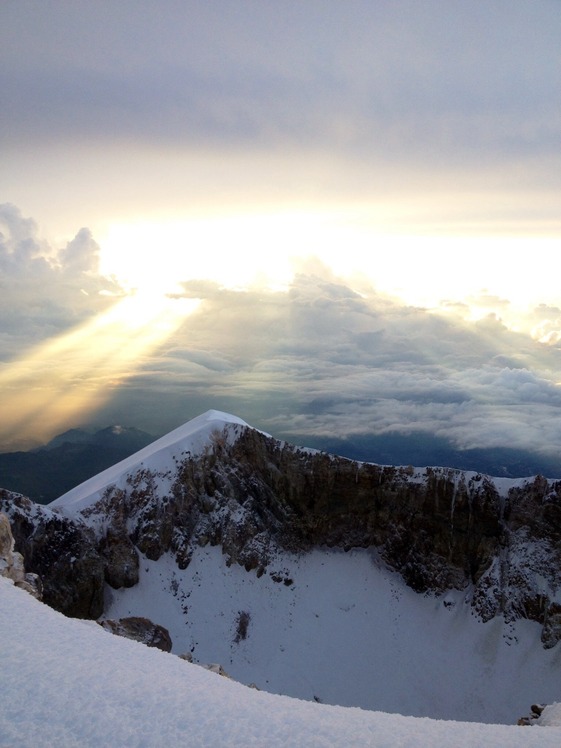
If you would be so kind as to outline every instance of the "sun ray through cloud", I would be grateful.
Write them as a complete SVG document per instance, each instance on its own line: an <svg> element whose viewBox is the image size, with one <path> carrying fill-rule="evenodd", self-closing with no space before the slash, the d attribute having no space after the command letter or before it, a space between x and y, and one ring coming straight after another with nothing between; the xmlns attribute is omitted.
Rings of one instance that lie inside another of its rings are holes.
<svg viewBox="0 0 561 748"><path fill-rule="evenodd" d="M0 409L2 413L0 428L0 443L8 441L13 435L28 432L38 438L48 438L60 427L76 421L81 421L109 399L115 385L128 377L143 360L168 338L197 307L199 302L195 299L174 299L137 294L121 300L109 310L80 327L40 345L17 360L4 365L4 369L0 371Z"/></svg>

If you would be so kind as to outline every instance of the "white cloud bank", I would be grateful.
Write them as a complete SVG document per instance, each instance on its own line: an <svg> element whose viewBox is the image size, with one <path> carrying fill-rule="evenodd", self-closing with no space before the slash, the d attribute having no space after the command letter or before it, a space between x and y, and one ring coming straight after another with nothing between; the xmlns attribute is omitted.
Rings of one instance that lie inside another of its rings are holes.
<svg viewBox="0 0 561 748"><path fill-rule="evenodd" d="M495 311L476 321L465 320L465 307L450 304L434 310L402 304L360 281L357 291L318 262L309 260L284 292L261 289L231 290L205 279L185 281L177 305L201 299L198 308L144 348L141 342L154 336L149 320L139 329L139 314L150 311L149 304L131 308L128 334L126 317L118 340L138 342L138 353L119 364L123 342L109 347L111 329L100 325L94 342L100 351L70 349L73 368L80 373L68 383L86 392L94 386L100 390L98 415L87 416L99 426L121 421L160 435L210 407L236 413L254 425L297 440L306 436L347 438L357 434L420 433L449 440L458 449L509 447L555 456L561 454L561 348L559 341L561 309L544 303L530 310L527 328L535 334L510 330L498 315L509 306L503 297L482 296L478 303ZM10 360L56 375L61 358L24 357L32 346L52 339L107 311L115 302L111 295L124 293L115 281L99 274L98 246L87 229L81 229L73 240L57 250L39 238L36 225L10 204L0 206L0 302L3 369L13 391L17 384ZM84 423L77 411L67 426ZM93 347L92 337L84 336L82 346ZM34 419L30 417L24 426L33 430ZM43 348L61 352L60 344ZM33 376L20 380L29 388Z"/></svg>
<svg viewBox="0 0 561 748"><path fill-rule="evenodd" d="M360 295L342 283L316 276L298 276L287 293L234 292L195 283L186 284L187 293L204 299L197 313L190 317L154 360L130 381L130 390L117 395L117 399L131 397L136 404L143 393L152 390L163 403L169 401L193 415L215 403L275 433L345 437L355 434L398 432L404 434L423 432L449 439L460 449L507 446L558 455L561 448L561 390L557 379L561 364L561 348L557 345L545 345L524 334L510 331L495 318L474 324L398 304L372 292Z"/></svg>

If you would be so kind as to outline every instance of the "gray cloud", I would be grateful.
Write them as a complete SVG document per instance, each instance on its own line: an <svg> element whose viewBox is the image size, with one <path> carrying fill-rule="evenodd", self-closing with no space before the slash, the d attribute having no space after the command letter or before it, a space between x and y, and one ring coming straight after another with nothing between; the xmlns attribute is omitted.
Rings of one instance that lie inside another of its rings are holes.
<svg viewBox="0 0 561 748"><path fill-rule="evenodd" d="M403 307L373 292L362 296L334 279L299 275L288 293L234 292L208 284L186 283L188 296L196 291L204 297L202 304L152 362L138 371L116 396L107 413L142 412L146 426L160 423L162 432L210 406L230 410L263 429L298 440L321 436L339 439L357 434L412 433L420 432L449 439L460 449L507 446L553 454L561 448L561 391L551 373L561 370L561 349L542 345L528 336L510 331L494 317L474 324L441 317L419 308Z"/></svg>
<svg viewBox="0 0 561 748"><path fill-rule="evenodd" d="M121 294L121 289L113 280L100 276L98 269L98 254L99 248L88 229L81 229L73 240L57 250L40 238L37 226L33 220L23 217L19 209L12 204L0 204L0 313L4 336L3 357L15 355L23 343L28 346L77 324L107 308L111 304L110 295Z"/></svg>
<svg viewBox="0 0 561 748"><path fill-rule="evenodd" d="M555 101L561 80L558 62L557 10L553 4L496 0L478 8L459 2L417 2L372 3L365 0L349 3L252 3L204 2L167 3L164 9L146 1L113 6L58 1L50 3L15 3L4 6L0 45L4 108L11 118L3 124L4 137L13 142L23 138L64 139L123 137L178 144L243 143L258 147L292 143L307 147L339 149L360 159L402 160L405 155L440 169L443 159L463 162L476 152L480 168L484 161L495 163L515 154L524 160L556 156L560 121Z"/></svg>

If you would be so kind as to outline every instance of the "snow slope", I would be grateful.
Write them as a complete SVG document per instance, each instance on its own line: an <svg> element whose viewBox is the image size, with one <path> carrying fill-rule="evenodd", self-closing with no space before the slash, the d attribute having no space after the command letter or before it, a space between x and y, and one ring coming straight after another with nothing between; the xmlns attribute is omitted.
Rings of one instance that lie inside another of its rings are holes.
<svg viewBox="0 0 561 748"><path fill-rule="evenodd" d="M195 662L219 662L235 680L269 691L327 703L437 718L512 724L528 712L531 703L560 701L561 647L544 650L539 640L540 626L526 620L506 625L501 616L482 624L464 601L465 593L454 591L440 597L419 595L406 586L400 575L383 567L372 553L361 548L349 552L321 550L298 556L283 553L261 578L234 563L228 567L219 547L198 548L186 570L180 570L168 554L156 561L141 559L140 583L131 589L107 590L105 617L110 618L143 615L169 629L176 654L191 652ZM245 638L239 636L240 613L249 621Z"/></svg>
<svg viewBox="0 0 561 748"><path fill-rule="evenodd" d="M170 655L106 633L94 623L69 619L40 603L5 579L0 577L0 690L0 747L43 748L155 747L173 745L221 747L332 746L410 746L512 748L524 747L557 748L561 743L561 706L548 707L540 721L553 726L522 727L438 721L323 705L255 691Z"/></svg>

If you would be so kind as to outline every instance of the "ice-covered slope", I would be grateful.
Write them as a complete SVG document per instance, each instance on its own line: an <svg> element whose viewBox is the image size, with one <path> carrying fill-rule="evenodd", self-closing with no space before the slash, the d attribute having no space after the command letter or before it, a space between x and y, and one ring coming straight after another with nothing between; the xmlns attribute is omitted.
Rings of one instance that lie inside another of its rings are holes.
<svg viewBox="0 0 561 748"><path fill-rule="evenodd" d="M248 426L243 420L235 416L216 410L210 410L196 417L130 456L81 484L49 504L50 507L64 509L65 514L71 515L81 511L97 501L105 488L112 485L122 489L128 476L145 469L162 474L168 473L177 467L179 460L184 459L187 454L196 455L210 443L212 433L218 431L223 432L225 425Z"/></svg>
<svg viewBox="0 0 561 748"><path fill-rule="evenodd" d="M0 747L43 748L115 748L158 748L164 745L186 745L211 748L299 746L361 748L380 746L487 748L557 748L561 743L561 709L556 705L548 707L536 725L525 727L438 721L317 704L255 691L170 655L112 635L91 623L67 619L0 577L0 688Z"/></svg>

